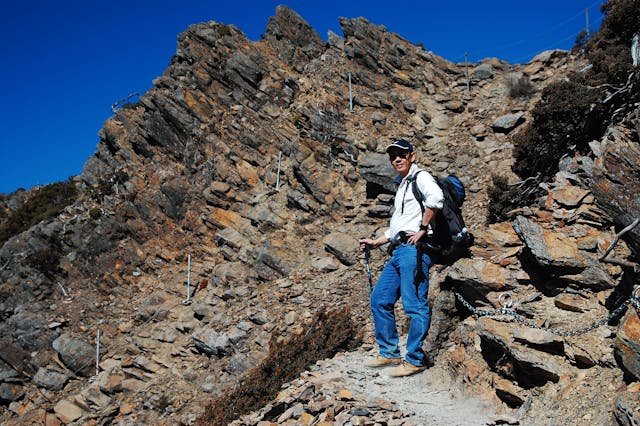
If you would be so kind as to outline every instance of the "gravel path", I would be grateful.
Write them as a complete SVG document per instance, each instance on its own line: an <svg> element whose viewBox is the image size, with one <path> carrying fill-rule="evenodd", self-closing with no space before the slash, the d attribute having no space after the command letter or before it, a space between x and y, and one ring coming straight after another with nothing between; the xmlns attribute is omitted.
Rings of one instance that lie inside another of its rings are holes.
<svg viewBox="0 0 640 426"><path fill-rule="evenodd" d="M414 415L410 419L416 425L474 426L479 425L495 424L493 408L484 404L478 399L453 395L445 375L437 365L423 372L410 377L398 378L386 376L385 371L390 367L375 369L365 367L364 362L376 356L376 351L361 349L356 351L344 353L324 362L319 365L322 370L340 372L344 380L344 385L356 394L360 394L365 401L380 398L396 404L403 412Z"/></svg>

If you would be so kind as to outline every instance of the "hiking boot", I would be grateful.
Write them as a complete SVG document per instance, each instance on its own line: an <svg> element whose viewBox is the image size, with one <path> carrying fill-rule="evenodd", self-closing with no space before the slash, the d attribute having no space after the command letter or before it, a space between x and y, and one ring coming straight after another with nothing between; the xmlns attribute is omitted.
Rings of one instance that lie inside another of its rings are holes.
<svg viewBox="0 0 640 426"><path fill-rule="evenodd" d="M388 371L386 374L391 377L403 377L413 375L422 372L427 368L424 366L416 366L409 363L403 360L402 360L400 365Z"/></svg>
<svg viewBox="0 0 640 426"><path fill-rule="evenodd" d="M386 367L386 366L397 365L401 363L401 358L388 358L380 356L378 356L373 360L369 361L365 363L365 366L373 368Z"/></svg>

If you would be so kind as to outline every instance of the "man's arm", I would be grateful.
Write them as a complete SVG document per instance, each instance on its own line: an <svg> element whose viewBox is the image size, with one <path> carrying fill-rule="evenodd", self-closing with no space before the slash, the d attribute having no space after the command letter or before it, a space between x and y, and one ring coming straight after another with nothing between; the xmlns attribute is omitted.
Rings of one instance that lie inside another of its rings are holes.
<svg viewBox="0 0 640 426"><path fill-rule="evenodd" d="M369 238L364 238L359 240L361 250L362 248L363 250L366 246L375 247L373 248L378 247L388 242L389 242L389 238L385 235L384 234L375 239Z"/></svg>
<svg viewBox="0 0 640 426"><path fill-rule="evenodd" d="M433 208L426 208L421 222L422 228L429 224L436 215L437 209ZM413 245L417 245L417 243L423 236L427 234L428 231L425 229L421 229L414 233L409 237L408 242Z"/></svg>

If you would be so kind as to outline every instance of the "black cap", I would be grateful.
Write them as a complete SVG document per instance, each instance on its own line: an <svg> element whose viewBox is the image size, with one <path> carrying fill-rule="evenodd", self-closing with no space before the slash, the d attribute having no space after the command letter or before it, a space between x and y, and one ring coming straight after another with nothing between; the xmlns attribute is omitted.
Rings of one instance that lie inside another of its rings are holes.
<svg viewBox="0 0 640 426"><path fill-rule="evenodd" d="M413 152L414 149L412 144L409 142L403 139L398 139L386 147L386 152L389 152L390 149L395 148L406 150L409 152Z"/></svg>

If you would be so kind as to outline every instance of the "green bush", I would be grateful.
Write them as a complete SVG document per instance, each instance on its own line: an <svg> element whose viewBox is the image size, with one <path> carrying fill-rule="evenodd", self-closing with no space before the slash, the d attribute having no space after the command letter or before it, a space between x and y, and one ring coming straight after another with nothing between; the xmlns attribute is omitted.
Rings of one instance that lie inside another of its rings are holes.
<svg viewBox="0 0 640 426"><path fill-rule="evenodd" d="M515 162L512 169L520 178L537 177L539 182L550 180L558 170L558 161L562 156L575 150L579 151L588 149L588 142L601 136L604 129L604 124L601 110L598 106L603 91L572 81L563 80L551 84L544 89L540 100L532 111L533 121L525 130L514 138L514 152Z"/></svg>
<svg viewBox="0 0 640 426"><path fill-rule="evenodd" d="M592 85L605 83L615 85L623 84L633 70L630 48L632 39L635 33L640 31L640 0L609 0L601 5L601 10L605 16L600 29L586 45L587 56L592 65L588 75Z"/></svg>
<svg viewBox="0 0 640 426"><path fill-rule="evenodd" d="M562 80L551 84L542 91L541 98L532 111L533 120L523 131L514 137L514 162L512 169L525 183L517 187L510 187L505 178L493 176L493 185L489 190L489 205L487 221L493 223L509 219L507 213L514 209L532 204L541 193L538 183L551 180L559 169L559 159L573 152L586 152L590 141L601 137L605 127L604 114L600 100L603 95L602 90L592 88L578 81Z"/></svg>
<svg viewBox="0 0 640 426"><path fill-rule="evenodd" d="M31 227L40 222L55 217L63 211L63 209L75 201L78 195L78 190L70 178L67 182L59 182L50 184L38 189L18 208L10 214L6 221L0 227L0 245L5 243L11 237L27 230Z"/></svg>

